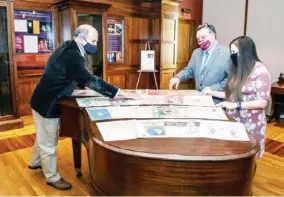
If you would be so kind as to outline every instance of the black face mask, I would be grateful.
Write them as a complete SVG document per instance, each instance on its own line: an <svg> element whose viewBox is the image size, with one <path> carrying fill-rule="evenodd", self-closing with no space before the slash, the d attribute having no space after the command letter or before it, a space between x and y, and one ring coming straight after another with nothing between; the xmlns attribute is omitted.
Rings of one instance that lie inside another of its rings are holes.
<svg viewBox="0 0 284 197"><path fill-rule="evenodd" d="M232 53L231 55L231 59L235 66L239 65L238 64L238 53Z"/></svg>
<svg viewBox="0 0 284 197"><path fill-rule="evenodd" d="M97 51L97 46L95 45L93 45L87 42L87 43L84 47L85 50L87 54L95 54Z"/></svg>

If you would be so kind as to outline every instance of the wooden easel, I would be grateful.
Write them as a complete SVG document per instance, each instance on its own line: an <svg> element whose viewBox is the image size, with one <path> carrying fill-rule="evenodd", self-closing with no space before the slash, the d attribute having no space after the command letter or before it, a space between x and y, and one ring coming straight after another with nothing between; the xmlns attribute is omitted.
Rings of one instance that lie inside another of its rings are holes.
<svg viewBox="0 0 284 197"><path fill-rule="evenodd" d="M144 73L153 73L153 75L155 83L156 89L158 89L158 87L155 73L158 72L156 69L151 70L147 70L141 69L141 64L140 66L140 70L136 71L139 72L138 80L136 85L136 89L137 89L140 81L141 74ZM150 48L150 44L149 41L147 41L145 46L145 50L151 50Z"/></svg>

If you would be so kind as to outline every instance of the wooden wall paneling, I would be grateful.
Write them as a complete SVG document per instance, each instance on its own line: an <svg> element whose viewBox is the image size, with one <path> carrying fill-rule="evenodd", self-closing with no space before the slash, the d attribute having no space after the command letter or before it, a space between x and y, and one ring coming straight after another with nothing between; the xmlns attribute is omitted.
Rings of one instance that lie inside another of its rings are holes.
<svg viewBox="0 0 284 197"><path fill-rule="evenodd" d="M129 62L126 62L130 65L139 66L140 64L140 51L145 49L145 45L149 35L148 24L148 19L146 18L131 17L127 17L127 22L126 20L127 26L127 31L128 39L127 37L128 45L129 49L127 54Z"/></svg>
<svg viewBox="0 0 284 197"><path fill-rule="evenodd" d="M186 67L191 57L191 55L195 47L195 45L192 40L196 40L195 37L195 21L189 20L179 19L178 28L178 34L177 55L177 64L176 73L180 72L184 67ZM195 89L195 83L193 79L191 79L182 82L179 87L179 89Z"/></svg>
<svg viewBox="0 0 284 197"><path fill-rule="evenodd" d="M175 72L175 68L172 68L168 69L161 69L160 72L160 89L168 89L169 87L169 82L172 77L173 77L173 73Z"/></svg>
<svg viewBox="0 0 284 197"><path fill-rule="evenodd" d="M190 58L190 36L191 28L190 21L188 20L181 20L180 18L178 26L178 38L177 57L177 72L178 72L184 67L185 67L188 62L188 61Z"/></svg>
<svg viewBox="0 0 284 197"><path fill-rule="evenodd" d="M18 9L35 10L42 11L52 10L53 4L54 3L47 3L30 1L20 0L15 0L14 2L14 6L17 10Z"/></svg>
<svg viewBox="0 0 284 197"><path fill-rule="evenodd" d="M30 100L34 89L39 80L41 75L36 76L34 73L32 76L28 75L25 75L18 77L18 86L17 90L19 110L19 116L25 116L30 115L32 114L30 104Z"/></svg>
<svg viewBox="0 0 284 197"><path fill-rule="evenodd" d="M112 5L107 4L93 3L84 3L77 1L74 3L69 3L68 6L69 8L73 8L77 13L81 13L93 15L101 15L106 12L107 12L107 9Z"/></svg>
<svg viewBox="0 0 284 197"><path fill-rule="evenodd" d="M107 81L112 84L122 89L126 89L126 82L127 78L126 74L122 73L121 74L119 73L115 74L109 74L107 77Z"/></svg>
<svg viewBox="0 0 284 197"><path fill-rule="evenodd" d="M128 48L129 46L128 60L129 58L129 65L137 67L139 70L140 66L140 51L145 49L145 44L143 43L129 43Z"/></svg>
<svg viewBox="0 0 284 197"><path fill-rule="evenodd" d="M128 57L129 62L128 62L131 67L135 67L137 71L138 70L140 69L140 51L145 49L145 45L146 43L149 39L150 32L149 19L147 16L139 16L141 17L133 16L129 16L127 21L128 23L127 27L128 31L127 30L128 36ZM140 81L138 88L141 89L149 88L149 77L150 77L147 73L143 73L141 76ZM130 74L129 73L128 79L129 79L128 83L128 87L135 88L136 86L136 81L137 83L139 73L135 72ZM133 81L135 78L136 80L135 84Z"/></svg>
<svg viewBox="0 0 284 197"><path fill-rule="evenodd" d="M160 89L168 89L168 85L171 77L173 77L175 73L176 68L177 54L178 20L178 5L180 5L176 2L164 1L162 1L161 14L161 42L160 47L161 45L160 72Z"/></svg>
<svg viewBox="0 0 284 197"><path fill-rule="evenodd" d="M138 73L136 72L131 72L128 74L128 78L127 83L128 81L126 88L129 89L136 89L136 86L138 78ZM139 84L137 89L144 89L148 88L149 84L149 78L152 77L152 74L153 73L142 73L141 75ZM151 74L151 76L148 75L150 75Z"/></svg>
<svg viewBox="0 0 284 197"><path fill-rule="evenodd" d="M111 6L108 10L108 14L114 14L114 13L119 16L127 16L133 14L138 14L149 15L150 17L151 3L139 0L129 0L125 1L121 0L117 1L113 0L113 1L106 1L112 5ZM107 2L103 0L102 0L99 1L102 2Z"/></svg>
<svg viewBox="0 0 284 197"><path fill-rule="evenodd" d="M132 16L126 18L128 19L127 22L128 23L127 25L129 37L128 38L130 41L135 40L148 40L149 30L148 22L148 18L144 18Z"/></svg>
<svg viewBox="0 0 284 197"><path fill-rule="evenodd" d="M60 37L59 39L59 43L63 43L64 41L71 40L73 38L72 35L73 31L72 33L73 24L72 19L73 10L70 8L66 8L68 9L59 9L59 22L60 26L59 33Z"/></svg>
<svg viewBox="0 0 284 197"><path fill-rule="evenodd" d="M12 0L16 3L17 2L30 3L45 4L52 4L62 1L60 0Z"/></svg>

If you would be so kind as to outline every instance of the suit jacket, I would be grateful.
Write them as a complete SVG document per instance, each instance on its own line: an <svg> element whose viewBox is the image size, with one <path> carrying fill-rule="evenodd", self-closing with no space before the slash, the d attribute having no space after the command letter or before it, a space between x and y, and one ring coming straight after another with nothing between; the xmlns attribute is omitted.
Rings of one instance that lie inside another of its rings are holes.
<svg viewBox="0 0 284 197"><path fill-rule="evenodd" d="M211 87L212 90L219 91L223 91L227 81L228 74L232 65L232 62L230 58L230 52L228 48L219 44L216 44L215 48L214 48L210 57L207 62L206 67L205 65L204 76L201 80L201 70L203 54L203 50L199 48L195 49L189 62L187 66L176 75L176 76L182 81L192 78L196 79L195 80L197 90L202 91L206 87Z"/></svg>
<svg viewBox="0 0 284 197"><path fill-rule="evenodd" d="M98 92L103 95L113 98L116 94L118 92L118 88L106 82L100 78L92 74L87 70L86 63L84 58L81 54L78 46L75 41L66 41L57 49L54 52L50 57L48 61L43 74L33 93L31 100L31 107L36 111L42 116L46 118L56 118L60 115L59 111L59 107L56 102L61 98L66 96L70 96L78 84L88 87Z"/></svg>

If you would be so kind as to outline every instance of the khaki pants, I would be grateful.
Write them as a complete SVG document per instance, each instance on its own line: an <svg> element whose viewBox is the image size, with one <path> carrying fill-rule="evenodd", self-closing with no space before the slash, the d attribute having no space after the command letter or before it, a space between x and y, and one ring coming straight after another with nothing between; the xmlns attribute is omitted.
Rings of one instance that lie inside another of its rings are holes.
<svg viewBox="0 0 284 197"><path fill-rule="evenodd" d="M58 143L58 132L59 118L45 118L40 115L36 111L32 110L33 117L36 130L36 138L34 146L32 152L30 166L37 166L41 165L44 174L46 178L47 182L55 182L62 178L57 171L57 156L56 151Z"/></svg>

